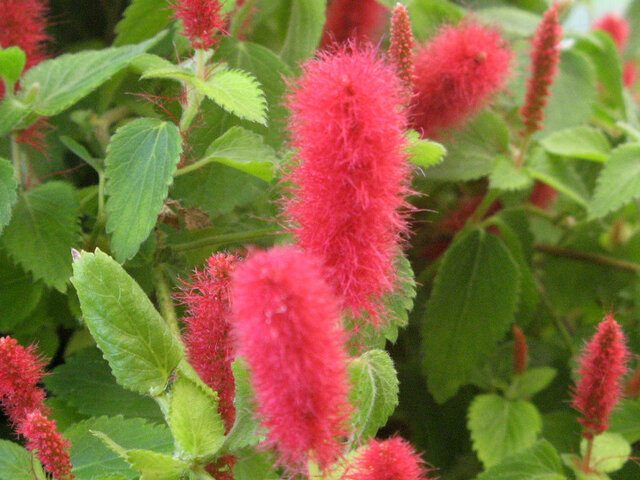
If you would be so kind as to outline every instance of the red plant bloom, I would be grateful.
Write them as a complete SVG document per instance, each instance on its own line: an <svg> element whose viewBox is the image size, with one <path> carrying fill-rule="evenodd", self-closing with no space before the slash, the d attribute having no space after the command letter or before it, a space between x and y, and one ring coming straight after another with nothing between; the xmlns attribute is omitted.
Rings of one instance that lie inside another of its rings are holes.
<svg viewBox="0 0 640 480"><path fill-rule="evenodd" d="M328 282L356 317L366 310L374 324L379 324L378 300L393 288L397 276L392 262L399 249L399 238L407 229L405 219L398 209L405 207L409 172L406 162L402 89L393 68L376 59L372 49L349 52L342 48L333 54L321 53L318 58L304 64L304 74L289 100L292 113L289 127L293 137L292 145L298 150L297 163L292 174L294 198L286 205L286 213L296 224L294 232L301 247L321 259Z"/></svg>
<svg viewBox="0 0 640 480"><path fill-rule="evenodd" d="M636 84L640 75L638 71L638 67L635 61L630 60L624 63L623 70L623 83L625 87L629 88L633 88Z"/></svg>
<svg viewBox="0 0 640 480"><path fill-rule="evenodd" d="M46 44L51 38L46 32L47 23L46 19L47 5L47 0L0 0L0 47L5 48L12 46L18 46L25 52L27 60L25 65L27 69L37 64L47 57L46 50Z"/></svg>
<svg viewBox="0 0 640 480"><path fill-rule="evenodd" d="M626 363L629 356L625 341L625 337L620 326L610 314L598 325L598 331L586 346L580 359L580 366L579 373L581 377L574 392L573 407L585 417L578 420L584 425L583 437L590 438L605 431L608 427L609 415L618 402L622 393L622 386L621 379L627 370Z"/></svg>
<svg viewBox="0 0 640 480"><path fill-rule="evenodd" d="M424 137L432 137L444 129L456 126L483 107L487 102L491 95L501 88L508 74L512 53L498 31L483 26L472 20L467 20L456 26L446 26L440 32L417 52L415 59L414 95L411 120L414 128L420 131Z"/></svg>
<svg viewBox="0 0 640 480"><path fill-rule="evenodd" d="M547 103L550 93L550 89L557 71L557 66L560 60L560 51L558 46L562 36L562 28L559 22L558 11L558 4L554 3L552 7L546 11L542 20L537 29L532 42L530 76L528 80L528 86L524 104L520 111L524 124L524 128L521 134L527 136L543 128L542 123L544 119L544 108Z"/></svg>
<svg viewBox="0 0 640 480"><path fill-rule="evenodd" d="M390 45L388 53L390 58L394 64L398 75L407 91L411 92L414 79L413 50L415 45L411 28L411 24L408 12L405 6L399 3L393 11L392 21Z"/></svg>
<svg viewBox="0 0 640 480"><path fill-rule="evenodd" d="M75 477L71 472L72 466L70 460L70 443L57 431L55 420L49 419L39 410L35 410L30 413L27 416L17 429L18 433L24 436L27 440L26 446L28 450L32 451L36 450L36 455L42 463L46 471L53 475L56 480L71 480Z"/></svg>
<svg viewBox="0 0 640 480"><path fill-rule="evenodd" d="M372 439L367 446L363 448L348 471L345 480L427 480L427 470L421 457L406 440L396 436L386 440Z"/></svg>
<svg viewBox="0 0 640 480"><path fill-rule="evenodd" d="M319 48L325 49L333 45L344 45L350 42L361 43L376 43L381 36L388 12L387 8L382 5L375 0L330 0L326 12L326 20Z"/></svg>
<svg viewBox="0 0 640 480"><path fill-rule="evenodd" d="M520 327L514 324L513 327L514 343L513 366L513 372L518 375L522 374L526 370L528 361L528 345L524 333Z"/></svg>
<svg viewBox="0 0 640 480"><path fill-rule="evenodd" d="M532 191L530 195L530 202L534 205L544 210L548 210L551 205L557 197L558 193L555 188L550 186L543 182L536 180Z"/></svg>
<svg viewBox="0 0 640 480"><path fill-rule="evenodd" d="M184 319L186 327L185 341L187 355L191 364L204 382L219 394L219 409L228 433L235 419L235 409L234 405L235 387L231 363L233 359L233 347L230 335L231 326L229 322L231 314L230 291L231 276L238 258L228 254L217 254L210 257L205 270L194 272L192 283L185 286L180 297L187 305L187 315Z"/></svg>
<svg viewBox="0 0 640 480"><path fill-rule="evenodd" d="M610 13L601 17L592 25L592 29L606 32L611 36L619 51L623 50L628 40L630 32L630 27L627 20L614 13Z"/></svg>
<svg viewBox="0 0 640 480"><path fill-rule="evenodd" d="M182 20L184 28L185 34L191 42L193 47L199 49L210 49L219 41L218 32L224 32L224 28L226 24L226 16L222 14L222 5L219 0L178 0L171 6L175 11L175 16Z"/></svg>
<svg viewBox="0 0 640 480"><path fill-rule="evenodd" d="M252 385L256 393L259 415L268 432L266 444L279 450L279 462L294 470L303 470L310 457L324 467L336 459L341 449L338 437L347 434L345 423L349 415L344 334L339 324L338 302L321 275L320 264L306 253L292 246L254 253L237 267L233 276L234 327L239 347L239 354L246 358L251 372Z"/></svg>

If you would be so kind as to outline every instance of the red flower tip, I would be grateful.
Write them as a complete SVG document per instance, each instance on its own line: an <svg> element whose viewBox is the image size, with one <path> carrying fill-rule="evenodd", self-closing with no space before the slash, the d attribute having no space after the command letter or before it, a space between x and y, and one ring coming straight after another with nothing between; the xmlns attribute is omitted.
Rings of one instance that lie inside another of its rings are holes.
<svg viewBox="0 0 640 480"><path fill-rule="evenodd" d="M393 68L377 58L373 49L347 51L344 47L331 54L324 52L304 65L304 74L288 100L292 113L289 127L298 156L291 177L294 196L286 205L286 214L296 225L293 230L301 247L322 260L326 280L356 317L367 311L373 324L379 324L379 305L381 297L392 290L396 277L393 260L399 249L401 235L407 231L405 215L399 210L409 208L404 198L408 192L409 172L405 150L406 140L403 134L405 119L402 109L403 97L402 88Z"/></svg>
<svg viewBox="0 0 640 480"><path fill-rule="evenodd" d="M543 182L536 180L532 191L530 195L530 202L534 205L544 210L548 210L551 205L555 200L557 198L558 192L554 187L550 186Z"/></svg>
<svg viewBox="0 0 640 480"><path fill-rule="evenodd" d="M456 26L445 26L438 35L422 47L415 56L414 96L411 117L413 127L422 132L423 137L432 137L442 130L458 125L485 105L491 96L502 87L509 71L512 53L498 31L483 26L475 21L467 20Z"/></svg>
<svg viewBox="0 0 640 480"><path fill-rule="evenodd" d="M514 340L513 367L513 372L517 375L521 375L526 370L528 361L528 345L524 333L520 327L514 324L512 330L513 330Z"/></svg>
<svg viewBox="0 0 640 480"><path fill-rule="evenodd" d="M55 420L49 419L39 410L35 410L28 414L24 420L19 426L17 432L27 438L26 448L31 451L36 451L36 455L42 463L45 470L51 474L57 480L71 480L75 477L71 472L72 468L69 451L70 447L69 441L63 437L57 430Z"/></svg>
<svg viewBox="0 0 640 480"><path fill-rule="evenodd" d="M361 451L348 471L344 480L427 480L427 470L420 456L406 440L396 436L386 440L373 439Z"/></svg>
<svg viewBox="0 0 640 480"><path fill-rule="evenodd" d="M254 253L237 268L233 276L234 327L239 347L239 354L246 358L251 372L252 385L256 393L259 415L263 424L268 430L266 444L278 450L280 462L294 471L302 471L311 457L322 466L327 466L340 454L341 446L337 438L346 434L345 423L350 412L347 401L348 391L343 332L339 324L339 312L337 300L321 275L319 263L306 253L292 246Z"/></svg>
<svg viewBox="0 0 640 480"><path fill-rule="evenodd" d="M388 53L391 60L394 64L398 75L407 91L411 92L414 76L413 53L413 49L415 45L411 27L411 23L407 9L399 2L393 12L392 20L390 45Z"/></svg>
<svg viewBox="0 0 640 480"><path fill-rule="evenodd" d="M592 29L606 32L611 36L619 51L622 51L626 45L630 34L630 29L629 22L625 19L614 13L610 13L601 17L592 25Z"/></svg>
<svg viewBox="0 0 640 480"><path fill-rule="evenodd" d="M629 356L625 341L625 337L620 326L610 314L598 325L598 331L586 346L580 359L579 373L581 377L574 392L573 407L584 416L579 420L584 426L583 436L590 438L605 431L608 427L609 415L618 402L622 392L621 378L627 371L626 363Z"/></svg>
<svg viewBox="0 0 640 480"><path fill-rule="evenodd" d="M387 8L382 5L375 0L330 0L326 12L326 20L319 48L326 49L333 45L345 45L352 42L356 44L367 43L376 43L382 34L388 12Z"/></svg>
<svg viewBox="0 0 640 480"><path fill-rule="evenodd" d="M190 284L185 284L179 297L187 306L187 316L183 319L186 326L185 338L186 350L189 361L204 382L219 394L219 409L228 433L235 420L235 409L234 405L235 389L234 377L231 367L234 353L230 333L231 300L230 294L231 275L239 259L234 255L220 253L211 256L205 269L201 271L195 271Z"/></svg>
<svg viewBox="0 0 640 480"><path fill-rule="evenodd" d="M624 86L631 89L635 86L637 82L640 75L638 71L638 66L634 60L630 60L625 63L623 69L623 82Z"/></svg>
<svg viewBox="0 0 640 480"><path fill-rule="evenodd" d="M226 21L226 16L222 14L222 5L219 0L178 0L171 5L175 12L175 16L182 20L184 28L185 34L191 42L193 47L199 49L210 49L219 41L218 32L224 32Z"/></svg>
<svg viewBox="0 0 640 480"><path fill-rule="evenodd" d="M520 111L525 128L521 131L522 136L527 136L543 128L542 123L544 119L544 108L547 103L550 89L557 71L557 66L560 60L560 51L558 46L562 36L562 28L559 22L558 9L558 4L554 3L552 7L546 11L543 18L536 31L532 42L530 76L524 104Z"/></svg>

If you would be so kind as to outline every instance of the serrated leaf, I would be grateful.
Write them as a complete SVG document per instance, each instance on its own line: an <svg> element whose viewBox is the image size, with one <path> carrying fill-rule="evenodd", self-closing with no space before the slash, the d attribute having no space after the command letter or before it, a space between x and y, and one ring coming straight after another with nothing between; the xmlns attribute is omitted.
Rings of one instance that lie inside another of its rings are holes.
<svg viewBox="0 0 640 480"><path fill-rule="evenodd" d="M254 76L246 72L238 70L224 70L213 75L205 82L196 80L193 85L204 94L224 109L240 118L266 125L267 121L266 114L267 106L263 91Z"/></svg>
<svg viewBox="0 0 640 480"><path fill-rule="evenodd" d="M512 324L518 298L519 275L517 265L502 241L498 237L481 230L473 230L461 234L448 249L444 257L425 311L422 332L424 357L423 365L430 391L438 402L443 402L455 394L460 386L466 383L473 369L506 333Z"/></svg>
<svg viewBox="0 0 640 480"><path fill-rule="evenodd" d="M629 458L632 450L631 444L620 434L609 432L605 432L594 437L590 464L591 468L599 472L606 473L614 472L622 468ZM580 445L580 451L583 457L585 456L587 447L587 440L583 438Z"/></svg>
<svg viewBox="0 0 640 480"><path fill-rule="evenodd" d="M259 425L255 418L255 408L254 393L250 383L250 378L246 363L241 357L237 357L232 364L232 368L234 376L236 392L234 403L236 411L235 422L225 441L224 447L226 451L234 451L244 447L252 445L261 440L257 432Z"/></svg>
<svg viewBox="0 0 640 480"><path fill-rule="evenodd" d="M0 48L0 76L7 80L11 84L16 83L20 78L26 62L26 53L17 46L12 46L5 49Z"/></svg>
<svg viewBox="0 0 640 480"><path fill-rule="evenodd" d="M585 126L576 126L556 132L541 140L541 145L551 154L568 157L604 162L609 158L611 147L606 137L601 131L591 127Z"/></svg>
<svg viewBox="0 0 640 480"><path fill-rule="evenodd" d="M74 188L69 184L58 181L52 181L33 188L22 194L15 205L12 218L5 230L3 238L4 244L11 257L15 260L26 270L33 273L35 280L42 279L45 284L64 292L71 273L71 249L76 243L79 227L78 222L79 208Z"/></svg>
<svg viewBox="0 0 640 480"><path fill-rule="evenodd" d="M77 480L96 480L103 477L112 476L119 476L132 480L138 477L138 473L131 469L119 455L108 448L93 432L100 432L105 435L125 449L141 449L152 450L169 455L173 448L173 439L167 428L163 425L153 425L141 419L125 419L121 417L101 417L87 420L76 424L65 431L65 436L71 441L71 461L74 466L73 472Z"/></svg>
<svg viewBox="0 0 640 480"><path fill-rule="evenodd" d="M0 480L33 480L32 454L23 447L15 443L5 440L0 440Z"/></svg>
<svg viewBox="0 0 640 480"><path fill-rule="evenodd" d="M525 170L519 169L514 165L513 160L507 157L501 155L496 157L494 165L489 177L490 184L490 188L499 190L512 191L521 190L529 187L532 183L532 179Z"/></svg>
<svg viewBox="0 0 640 480"><path fill-rule="evenodd" d="M280 55L283 60L289 65L294 68L298 66L299 62L307 58L315 51L321 38L323 26L325 22L325 14L326 4L325 0L288 0L290 14L286 37Z"/></svg>
<svg viewBox="0 0 640 480"><path fill-rule="evenodd" d="M155 421L163 420L163 416L156 403L150 398L141 396L124 389L117 383L112 375L107 362L103 359L100 351L94 348L88 348L80 351L68 358L65 363L55 368L52 373L44 378L47 389L73 407L79 412L88 416L114 416L119 414L131 418L137 417L151 419Z"/></svg>
<svg viewBox="0 0 640 480"><path fill-rule="evenodd" d="M83 51L78 53L66 54L44 61L27 71L21 81L21 94L20 98L24 99L33 91L37 91L32 107L35 112L44 116L52 116L63 111L90 93L116 73L128 65L131 61L154 45L162 37L156 37L138 45L119 47L113 47L101 50L91 51Z"/></svg>
<svg viewBox="0 0 640 480"><path fill-rule="evenodd" d="M610 431L621 435L630 443L634 443L640 440L640 401L628 399L624 399L613 411L610 420Z"/></svg>
<svg viewBox="0 0 640 480"><path fill-rule="evenodd" d="M218 411L218 399L217 394L204 385L200 386L186 378L179 378L172 386L170 401L168 422L179 449L179 456L189 460L200 459L211 459L224 443L225 425Z"/></svg>
<svg viewBox="0 0 640 480"><path fill-rule="evenodd" d="M13 327L26 318L36 307L42 295L44 289L42 282L34 282L31 276L18 266L13 263L2 250L0 253L0 303L0 331L11 331Z"/></svg>
<svg viewBox="0 0 640 480"><path fill-rule="evenodd" d="M407 152L409 156L409 161L420 167L427 168L441 163L447 152L445 147L439 143L432 141L420 139L418 133L414 130L409 130L407 133L408 141Z"/></svg>
<svg viewBox="0 0 640 480"><path fill-rule="evenodd" d="M241 452L238 456L238 461L235 465L233 471L233 476L234 480L277 480L282 479L275 467L275 460L271 452L263 450L256 450L249 448Z"/></svg>
<svg viewBox="0 0 640 480"><path fill-rule="evenodd" d="M566 480L563 470L562 463L557 452L551 444L545 440L540 440L529 448L518 453L506 459L502 462L479 475L475 480Z"/></svg>
<svg viewBox="0 0 640 480"><path fill-rule="evenodd" d="M349 373L352 387L350 395L350 402L357 408L352 418L352 423L354 431L354 438L364 440L375 435L379 428L385 425L389 417L393 412L398 404L399 385L393 362L386 351L374 349L364 353L359 357L352 360L349 366Z"/></svg>
<svg viewBox="0 0 640 480"><path fill-rule="evenodd" d="M140 480L178 480L182 478L183 473L190 468L188 464L171 456L153 451L134 449L126 452L126 460L133 468L141 473Z"/></svg>
<svg viewBox="0 0 640 480"><path fill-rule="evenodd" d="M106 190L108 197L106 208L108 216L106 227L107 232L112 234L111 248L115 256L121 263L134 256L155 225L173 178L182 150L182 139L179 131L175 124L151 118L142 118L133 121L118 129L111 140L107 151L105 175L107 179Z"/></svg>
<svg viewBox="0 0 640 480"><path fill-rule="evenodd" d="M0 233L2 233L3 229L10 222L12 208L17 199L17 184L14 178L14 171L13 167L9 161L0 157Z"/></svg>
<svg viewBox="0 0 640 480"><path fill-rule="evenodd" d="M133 0L124 12L122 20L117 24L115 29L117 34L114 45L119 46L127 44L137 43L151 37L167 27L172 20L172 13L167 0Z"/></svg>
<svg viewBox="0 0 640 480"><path fill-rule="evenodd" d="M534 367L528 369L519 376L517 382L517 394L522 398L528 398L545 389L553 380L556 376L557 370L551 367Z"/></svg>
<svg viewBox="0 0 640 480"><path fill-rule="evenodd" d="M606 163L598 178L593 197L589 206L589 217L594 218L600 218L630 202L640 197L640 144L626 144L619 147L612 152L610 160Z"/></svg>
<svg viewBox="0 0 640 480"><path fill-rule="evenodd" d="M535 406L528 401L520 400L508 400L498 394L483 394L475 397L469 408L468 417L468 427L470 431L474 449L485 468L489 468L502 462L505 458L534 444L538 434L542 428L542 420Z"/></svg>
<svg viewBox="0 0 640 480"><path fill-rule="evenodd" d="M15 97L6 97L4 100L0 101L0 136L4 136L13 130L21 126L27 126L37 120L38 116L31 113L30 107Z"/></svg>
<svg viewBox="0 0 640 480"><path fill-rule="evenodd" d="M77 291L83 315L89 329L108 362L117 381L123 386L137 393L156 395L164 391L170 376L183 356L181 345L173 336L163 319L153 306L144 292L117 262L98 249L95 254L83 252L73 265L73 284Z"/></svg>

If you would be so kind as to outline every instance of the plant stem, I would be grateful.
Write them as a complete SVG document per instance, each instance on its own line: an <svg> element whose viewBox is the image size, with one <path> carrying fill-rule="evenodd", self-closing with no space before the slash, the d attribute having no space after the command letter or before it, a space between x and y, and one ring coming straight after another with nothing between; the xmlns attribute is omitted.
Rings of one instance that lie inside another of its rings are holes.
<svg viewBox="0 0 640 480"><path fill-rule="evenodd" d="M22 168L22 156L20 147L17 141L16 134L11 134L11 150L12 162L14 169L14 177L18 186L18 190L22 191L23 187Z"/></svg>
<svg viewBox="0 0 640 480"><path fill-rule="evenodd" d="M105 193L105 176L103 171L99 171L98 174L99 181L98 186L98 204L97 221L102 221L104 217Z"/></svg>
<svg viewBox="0 0 640 480"><path fill-rule="evenodd" d="M479 206L475 210L470 220L476 223L480 222L483 218L495 200L499 197L500 193L498 190L489 190L484 197L482 201Z"/></svg>
<svg viewBox="0 0 640 480"><path fill-rule="evenodd" d="M640 272L640 264L619 259L604 255L586 252L581 252L564 248L551 245L537 244L533 246L537 251L551 255L561 257L585 261L634 273Z"/></svg>
<svg viewBox="0 0 640 480"><path fill-rule="evenodd" d="M195 118L199 110L203 97L195 88L187 88L187 103L184 109L181 117L179 126L181 131L185 132L189 127ZM196 68L196 77L206 82L206 51L201 49L196 49L194 55L194 60Z"/></svg>
<svg viewBox="0 0 640 480"><path fill-rule="evenodd" d="M174 252L179 252L203 247L235 243L241 243L262 238L283 234L284 232L272 229L262 229L253 231L214 235L178 244L172 245L171 248Z"/></svg>
<svg viewBox="0 0 640 480"><path fill-rule="evenodd" d="M179 340L181 340L180 330L178 324L178 320L171 295L171 291L164 271L163 265L159 264L154 268L153 275L153 281L155 288L157 302L160 310L172 334Z"/></svg>
<svg viewBox="0 0 640 480"><path fill-rule="evenodd" d="M189 173L198 169L214 161L216 157L205 157L195 162L194 162L187 166L179 169L175 172L174 177L177 177Z"/></svg>
<svg viewBox="0 0 640 480"><path fill-rule="evenodd" d="M590 466L593 448L593 446L594 440L592 435L590 438L587 438L587 447L583 462L584 472L588 474L592 472Z"/></svg>

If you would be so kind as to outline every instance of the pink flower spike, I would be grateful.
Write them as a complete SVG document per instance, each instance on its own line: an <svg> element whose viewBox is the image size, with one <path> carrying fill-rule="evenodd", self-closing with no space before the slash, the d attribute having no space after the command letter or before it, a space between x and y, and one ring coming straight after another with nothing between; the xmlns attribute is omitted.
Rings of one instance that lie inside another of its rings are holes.
<svg viewBox="0 0 640 480"><path fill-rule="evenodd" d="M291 176L293 198L286 203L286 216L294 222L293 231L301 247L319 258L323 264L324 277L354 316L359 317L366 312L374 325L380 325L380 299L392 290L397 278L393 260L400 250L401 236L407 232L404 210L409 209L404 197L408 194L409 170L405 149L403 101L403 90L393 68L377 58L373 49L351 49L341 48L332 53L321 52L317 59L304 63L304 73L288 100L291 113L289 128L292 135L292 145L298 152Z"/></svg>
<svg viewBox="0 0 640 480"><path fill-rule="evenodd" d="M325 468L341 454L340 437L347 434L346 424L350 410L347 400L348 393L344 333L339 324L340 319L337 300L321 275L319 263L306 253L291 246L252 253L233 273L234 329L238 343L240 355L246 358L250 368L252 384L257 397L258 413L263 425L268 429L266 444L279 452L279 462L294 472L304 471L310 458Z"/></svg>
<svg viewBox="0 0 640 480"><path fill-rule="evenodd" d="M629 22L625 19L614 13L610 13L601 17L592 25L592 29L603 31L609 34L612 38L619 52L623 51L627 43L630 33L630 29Z"/></svg>
<svg viewBox="0 0 640 480"><path fill-rule="evenodd" d="M175 12L175 17L182 20L185 34L191 42L193 47L199 49L211 49L219 40L218 32L224 32L226 21L226 16L222 14L222 5L219 0L174 0L171 5Z"/></svg>
<svg viewBox="0 0 640 480"><path fill-rule="evenodd" d="M375 0L329 0L326 12L326 20L319 48L326 49L335 46L345 45L351 42L355 44L377 43L384 30L384 26L388 13L388 9Z"/></svg>
<svg viewBox="0 0 640 480"><path fill-rule="evenodd" d="M393 12L392 20L390 46L388 52L391 60L395 66L397 73L409 95L411 95L411 91L414 79L413 50L415 45L411 28L411 23L407 9L399 2Z"/></svg>
<svg viewBox="0 0 640 480"><path fill-rule="evenodd" d="M629 352L626 346L626 340L621 328L610 313L598 326L598 331L586 346L580 359L579 373L581 377L574 392L573 407L584 416L579 421L584 425L583 437L590 438L607 430L610 413L617 404L622 394L622 377L627 371L626 363L629 357Z"/></svg>
<svg viewBox="0 0 640 480"><path fill-rule="evenodd" d="M354 463L348 470L344 480L427 480L427 470L422 459L408 442L400 437L396 436L386 440L373 439L364 447L356 458Z"/></svg>

